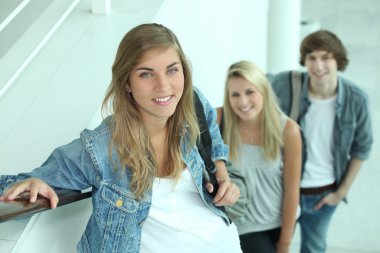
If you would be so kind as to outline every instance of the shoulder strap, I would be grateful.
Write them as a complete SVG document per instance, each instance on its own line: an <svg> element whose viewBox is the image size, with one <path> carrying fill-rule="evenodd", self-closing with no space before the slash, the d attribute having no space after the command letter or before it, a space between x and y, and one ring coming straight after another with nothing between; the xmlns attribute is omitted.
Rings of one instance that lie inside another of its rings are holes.
<svg viewBox="0 0 380 253"><path fill-rule="evenodd" d="M208 128L204 111L203 105L199 98L197 93L194 91L194 102L196 114L198 121L199 126L201 135L198 139L197 144L198 150L201 156L204 161L206 169L203 174L206 182L208 181L212 183L214 187L213 195L217 194L218 188L218 184L216 178L216 174L215 176L216 170L215 165L211 158L212 141L210 133Z"/></svg>
<svg viewBox="0 0 380 253"><path fill-rule="evenodd" d="M223 135L224 119L223 111L223 107L218 107L217 109L216 107L217 115L217 123L218 123L221 135L222 137Z"/></svg>
<svg viewBox="0 0 380 253"><path fill-rule="evenodd" d="M299 106L300 96L302 84L302 73L298 71L292 71L291 73L292 93L292 105L289 117L292 119L296 122L298 122L299 114ZM302 170L301 174L303 177L304 167L306 162L307 156L307 152L305 144L306 142L304 134L301 128L302 149Z"/></svg>
<svg viewBox="0 0 380 253"><path fill-rule="evenodd" d="M299 112L299 103L301 90L302 82L302 73L297 71L291 71L292 94L292 103L289 117L295 121L298 122Z"/></svg>

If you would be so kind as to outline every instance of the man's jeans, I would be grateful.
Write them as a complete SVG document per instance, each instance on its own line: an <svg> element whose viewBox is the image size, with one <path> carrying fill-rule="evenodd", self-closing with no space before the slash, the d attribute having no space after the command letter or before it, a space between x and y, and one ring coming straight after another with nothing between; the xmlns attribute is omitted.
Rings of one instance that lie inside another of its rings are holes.
<svg viewBox="0 0 380 253"><path fill-rule="evenodd" d="M330 220L337 206L331 206L325 205L319 210L314 210L315 205L326 195L333 190L328 190L321 194L317 195L301 195L301 214L298 221L300 225L301 235L301 253L324 253L326 250L326 238Z"/></svg>

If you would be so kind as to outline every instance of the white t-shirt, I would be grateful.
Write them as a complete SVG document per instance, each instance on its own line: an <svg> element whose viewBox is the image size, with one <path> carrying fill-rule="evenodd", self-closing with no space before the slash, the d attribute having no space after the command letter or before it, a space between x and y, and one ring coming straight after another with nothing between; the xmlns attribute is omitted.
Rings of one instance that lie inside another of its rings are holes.
<svg viewBox="0 0 380 253"><path fill-rule="evenodd" d="M237 230L234 224L227 226L223 219L205 206L197 190L196 186L188 169L185 169L178 183L176 185L172 179L159 178L155 178L153 188L152 204L149 213L149 215L142 228L141 248L140 253L155 253L159 252L172 253L192 253L196 252L215 253L235 253L241 252L239 239Z"/></svg>
<svg viewBox="0 0 380 253"><path fill-rule="evenodd" d="M305 164L305 169L300 186L304 188L317 187L332 184L335 180L334 169L333 140L333 132L335 120L335 108L336 96L323 100L319 100L310 98L311 103L307 113L305 116L305 126L304 131L307 149L307 160Z"/></svg>

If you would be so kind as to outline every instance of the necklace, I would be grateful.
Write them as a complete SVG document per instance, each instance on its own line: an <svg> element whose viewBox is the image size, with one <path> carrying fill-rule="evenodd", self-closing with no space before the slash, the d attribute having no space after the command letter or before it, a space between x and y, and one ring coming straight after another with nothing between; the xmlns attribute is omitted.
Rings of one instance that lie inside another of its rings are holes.
<svg viewBox="0 0 380 253"><path fill-rule="evenodd" d="M241 126L238 126L242 142L247 144L260 145L261 143L261 131L258 129L244 127L240 125Z"/></svg>

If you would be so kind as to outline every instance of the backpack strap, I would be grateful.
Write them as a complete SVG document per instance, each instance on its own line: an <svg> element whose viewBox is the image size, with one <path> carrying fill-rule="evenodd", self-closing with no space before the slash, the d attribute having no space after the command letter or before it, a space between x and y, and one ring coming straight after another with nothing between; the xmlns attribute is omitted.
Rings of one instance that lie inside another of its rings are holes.
<svg viewBox="0 0 380 253"><path fill-rule="evenodd" d="M298 71L291 71L292 94L292 104L289 116L293 120L298 123L299 113L300 103L299 105L301 91L302 83L302 73ZM306 141L304 134L304 133L301 128L302 149L302 169L301 176L303 176L304 170L305 165L307 157L307 150L305 145Z"/></svg>
<svg viewBox="0 0 380 253"><path fill-rule="evenodd" d="M302 81L302 73L297 71L291 71L291 75L292 93L292 103L290 112L289 117L295 121L296 122L298 122L299 112L299 104L301 91Z"/></svg>
<svg viewBox="0 0 380 253"><path fill-rule="evenodd" d="M218 123L221 135L222 137L223 135L224 119L223 111L223 107L218 107L217 109L216 107L217 115L217 123Z"/></svg>
<svg viewBox="0 0 380 253"><path fill-rule="evenodd" d="M194 91L194 102L196 114L200 130L200 137L197 141L197 147L200 154L205 164L205 170L203 174L204 178L204 182L209 182L213 184L214 190L211 194L215 196L218 190L219 185L218 185L216 177L216 168L214 163L211 158L212 141L210 133L208 127L204 111L203 105L197 93Z"/></svg>

